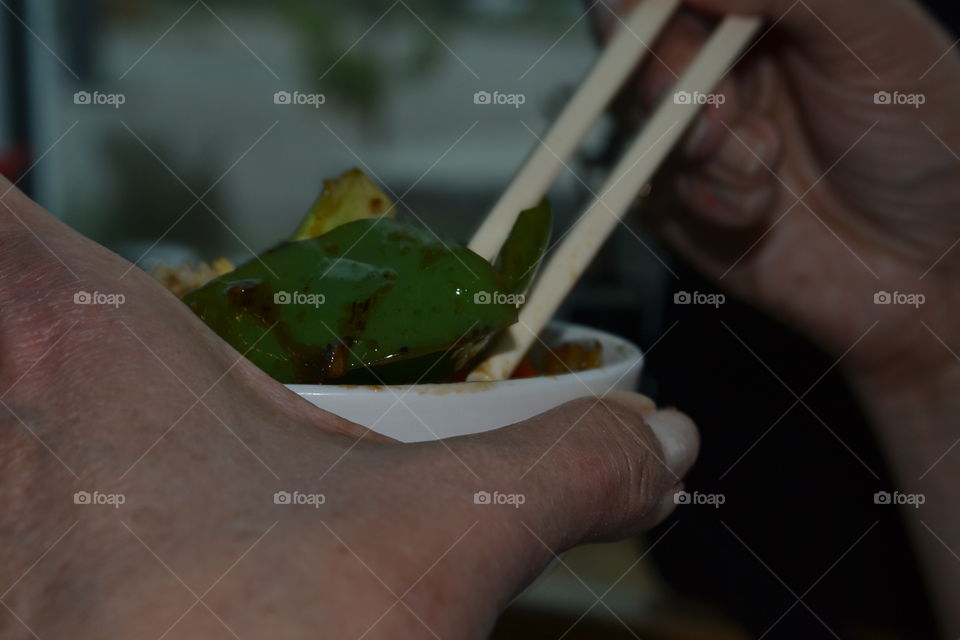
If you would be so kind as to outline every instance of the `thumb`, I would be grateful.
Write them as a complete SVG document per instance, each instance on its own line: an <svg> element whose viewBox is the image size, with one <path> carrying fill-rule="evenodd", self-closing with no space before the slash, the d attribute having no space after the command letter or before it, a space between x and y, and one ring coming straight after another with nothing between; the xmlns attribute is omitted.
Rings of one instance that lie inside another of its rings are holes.
<svg viewBox="0 0 960 640"><path fill-rule="evenodd" d="M496 503L495 494L522 496L522 508L497 508L498 504L478 505L478 517L501 513L513 538L525 542L535 558L542 559L580 543L629 537L656 525L673 510L673 493L696 459L700 440L693 422L677 411L657 411L652 401L638 394L616 393L601 399L587 398L574 401L518 425L470 438L464 451L480 469L479 496L491 495L490 501Z"/></svg>

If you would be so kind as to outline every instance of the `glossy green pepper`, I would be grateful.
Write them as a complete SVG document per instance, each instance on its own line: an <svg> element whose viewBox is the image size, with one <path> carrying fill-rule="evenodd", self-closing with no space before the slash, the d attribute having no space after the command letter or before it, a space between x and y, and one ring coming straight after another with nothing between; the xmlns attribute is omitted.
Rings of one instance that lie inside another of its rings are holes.
<svg viewBox="0 0 960 640"><path fill-rule="evenodd" d="M446 243L430 233L390 219L361 219L343 224L320 236L279 246L184 297L184 301L219 335L275 379L285 383L313 383L396 384L450 380L474 360L493 335L516 321L518 309L516 294L524 291L543 255L551 225L549 206L545 203L520 215L503 253L503 273L463 246Z"/></svg>
<svg viewBox="0 0 960 640"><path fill-rule="evenodd" d="M521 213L499 257L496 268L463 246L443 241L427 232L387 219L395 209L387 196L361 172L353 169L337 179L326 181L324 190L289 242L186 295L183 300L217 333L275 379L287 383L404 383L450 381L466 368L496 333L516 321L518 306L546 250L552 222L548 203Z"/></svg>

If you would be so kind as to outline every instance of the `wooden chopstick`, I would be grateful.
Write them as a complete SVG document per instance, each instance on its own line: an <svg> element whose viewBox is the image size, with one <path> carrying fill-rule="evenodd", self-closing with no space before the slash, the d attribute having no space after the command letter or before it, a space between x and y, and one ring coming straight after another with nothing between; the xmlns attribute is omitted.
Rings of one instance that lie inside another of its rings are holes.
<svg viewBox="0 0 960 640"><path fill-rule="evenodd" d="M471 240L469 248L490 261L496 257L520 211L534 206L540 202L595 123L599 120L613 98L650 49L654 39L679 7L679 0L644 0L625 20L599 59L544 138L483 222Z"/></svg>
<svg viewBox="0 0 960 640"><path fill-rule="evenodd" d="M604 186L551 257L534 286L520 314L518 323L505 330L494 345L493 354L467 377L472 381L503 379L509 377L601 247L703 106L695 100L677 101L674 97L682 91L690 95L709 92L716 86L757 32L762 23L758 18L731 16L724 19L692 63L638 135Z"/></svg>

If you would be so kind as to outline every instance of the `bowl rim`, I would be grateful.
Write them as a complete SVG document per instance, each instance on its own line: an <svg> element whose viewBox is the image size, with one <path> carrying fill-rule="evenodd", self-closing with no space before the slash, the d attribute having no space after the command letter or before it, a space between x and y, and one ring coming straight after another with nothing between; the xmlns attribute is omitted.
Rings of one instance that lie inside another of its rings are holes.
<svg viewBox="0 0 960 640"><path fill-rule="evenodd" d="M640 347L629 340L610 332L571 322L561 321L551 321L546 329L585 331L605 344L605 355L609 350L606 345L612 346L616 351L617 357L614 361L595 368L577 372L571 372L548 376L490 381L393 385L351 385L285 384L287 388L302 396L309 395L358 395L371 392L393 391L397 393L421 393L434 394L441 393L477 392L496 388L519 387L530 387L543 384L546 379L556 384L575 381L585 385L607 377L614 372L621 371L624 377L631 368L642 365L645 359L645 354Z"/></svg>

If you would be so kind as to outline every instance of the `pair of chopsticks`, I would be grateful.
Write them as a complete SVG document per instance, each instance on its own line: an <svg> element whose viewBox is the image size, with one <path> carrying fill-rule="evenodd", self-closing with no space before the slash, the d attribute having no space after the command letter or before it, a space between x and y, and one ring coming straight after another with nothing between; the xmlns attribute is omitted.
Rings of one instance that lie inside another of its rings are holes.
<svg viewBox="0 0 960 640"><path fill-rule="evenodd" d="M497 380L509 377L605 242L704 105L675 99L680 92L705 94L713 90L755 36L762 23L757 17L729 16L724 19L630 145L605 184L551 256L532 289L516 322L499 337L491 353L467 378L472 381ZM680 0L643 0L627 19L545 137L482 224L468 247L491 262L500 250L519 212L538 204L616 94L648 52L649 46L680 7Z"/></svg>

